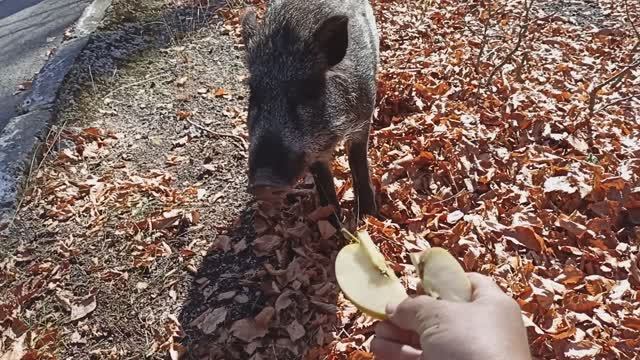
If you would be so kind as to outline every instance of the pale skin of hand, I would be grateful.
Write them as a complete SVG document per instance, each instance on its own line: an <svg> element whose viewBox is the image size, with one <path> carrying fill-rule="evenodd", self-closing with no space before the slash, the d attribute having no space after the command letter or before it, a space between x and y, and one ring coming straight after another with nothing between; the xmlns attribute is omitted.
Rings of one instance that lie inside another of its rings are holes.
<svg viewBox="0 0 640 360"><path fill-rule="evenodd" d="M468 303L458 303L439 300L423 295L407 299L399 304L387 306L386 311L388 319L377 324L374 338L371 344L371 350L375 355L377 360L531 360L526 332L518 304L501 290L489 277L475 273L467 273L473 288L472 301Z"/></svg>

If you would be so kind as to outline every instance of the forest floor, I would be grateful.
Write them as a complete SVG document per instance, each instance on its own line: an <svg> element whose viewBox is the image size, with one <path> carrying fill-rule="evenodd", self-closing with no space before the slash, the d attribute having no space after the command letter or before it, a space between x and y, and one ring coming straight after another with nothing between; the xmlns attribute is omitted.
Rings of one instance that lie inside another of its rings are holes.
<svg viewBox="0 0 640 360"><path fill-rule="evenodd" d="M138 359L142 358L245 359L372 359L368 346L376 321L358 312L340 293L333 272L333 260L344 241L326 219L331 211L318 206L311 176L304 177L284 210L255 203L246 193L247 148L245 71L237 17L243 4L212 4L205 0L114 0L107 17L79 58L59 95L57 122L42 147L43 161L33 163L27 190L6 239L0 245L0 359ZM369 155L384 222L365 218L367 229L411 293L417 282L407 254L431 246L444 246L460 260L466 270L488 274L521 305L533 355L538 359L633 359L640 350L640 275L638 255L640 240L640 32L640 4L624 1L530 1L481 2L388 0L373 2L381 37L381 65L377 106ZM345 152L338 148L333 166L339 197L345 211L344 224L353 228L353 195Z"/></svg>

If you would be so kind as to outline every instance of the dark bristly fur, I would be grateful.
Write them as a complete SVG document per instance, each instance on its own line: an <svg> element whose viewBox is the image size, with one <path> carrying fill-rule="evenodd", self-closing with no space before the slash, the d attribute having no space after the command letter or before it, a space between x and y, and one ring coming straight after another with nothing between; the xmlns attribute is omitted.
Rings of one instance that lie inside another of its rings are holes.
<svg viewBox="0 0 640 360"><path fill-rule="evenodd" d="M347 141L349 160L360 211L369 214L377 214L367 157L367 147L370 124L375 104L376 76L378 61L378 36L372 9L368 0L273 0L269 6L263 22L259 24L252 9L243 17L243 36L247 50L246 55L250 76L249 83L250 91L248 124L250 139L249 162L250 188L265 187L281 189L289 188L308 167L313 174L323 202L338 206L329 162L336 145L343 140Z"/></svg>

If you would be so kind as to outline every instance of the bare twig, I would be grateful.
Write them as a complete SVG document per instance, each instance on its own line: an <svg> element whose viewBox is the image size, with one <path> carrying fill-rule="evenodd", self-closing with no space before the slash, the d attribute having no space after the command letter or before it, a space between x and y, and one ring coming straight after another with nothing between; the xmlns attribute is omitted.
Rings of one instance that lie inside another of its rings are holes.
<svg viewBox="0 0 640 360"><path fill-rule="evenodd" d="M528 53L529 52L525 51L522 56L521 60L514 58L513 59L515 63L515 76L516 80L520 82L524 82L525 81L522 76L523 70L527 63L528 59Z"/></svg>
<svg viewBox="0 0 640 360"><path fill-rule="evenodd" d="M558 19L557 17L560 12L560 8L552 13L551 14L536 18L535 21L536 22L548 22L552 20L553 18L553 21L557 21Z"/></svg>
<svg viewBox="0 0 640 360"><path fill-rule="evenodd" d="M485 23L484 23L481 43L480 47L475 63L475 70L478 75L479 73L480 63L484 54L484 51L488 42L489 38L488 34L494 12L492 9L492 4L490 1L487 7L487 19ZM496 13L503 9L508 4L505 2L496 9Z"/></svg>
<svg viewBox="0 0 640 360"><path fill-rule="evenodd" d="M594 148L594 141L593 134L592 119L596 112L594 111L598 94L600 90L626 76L627 74L640 65L640 60L637 60L633 63L626 66L601 83L595 86L590 90L589 94L588 113L588 117L585 121L587 136L587 141L590 148ZM599 109L598 112L612 105L611 103Z"/></svg>
<svg viewBox="0 0 640 360"><path fill-rule="evenodd" d="M630 51L631 54L635 54L640 47L640 32L636 26L632 18L631 18L628 0L624 0L626 16L627 19L630 24L633 31L636 37L636 43ZM610 85L611 88L614 88L621 82L626 78L626 74L623 76L618 77L615 81L613 81Z"/></svg>
<svg viewBox="0 0 640 360"><path fill-rule="evenodd" d="M529 51L523 51L521 59L517 59L513 56L513 60L516 66L515 71L515 77L520 83L525 81L522 76L524 70L528 63L529 59ZM531 23L535 23L544 22L552 18L556 17L560 10L558 9L552 14L537 18L531 21ZM536 41L532 38L536 35L533 35L530 41L532 42Z"/></svg>
<svg viewBox="0 0 640 360"><path fill-rule="evenodd" d="M588 116L584 123L586 127L588 144L592 149L594 144L592 120L594 115L610 107L632 99L638 97L637 94L621 98L600 106L596 111L595 107L599 91L605 87L609 86L614 87L618 85L631 71L640 65L640 59L630 64L625 66L607 79L594 87L589 91ZM637 40L636 43L631 51L632 54L635 53L640 46L640 32L631 17L628 0L624 0L626 17L629 22Z"/></svg>
<svg viewBox="0 0 640 360"><path fill-rule="evenodd" d="M632 95L617 99L601 106L597 109L594 110L593 114L596 114L600 112L605 110L606 108L617 105L621 103L626 102L635 98L640 98L640 94L635 94L633 95Z"/></svg>
<svg viewBox="0 0 640 360"><path fill-rule="evenodd" d="M237 140L239 144L238 144L242 150L246 150L247 146L245 140L241 137L233 134L216 132L205 127L188 119L185 119L187 122L196 127L215 136L222 137L228 137Z"/></svg>
<svg viewBox="0 0 640 360"><path fill-rule="evenodd" d="M529 2L525 1L524 5L525 7L525 12L523 20L522 20L516 43L512 49L498 65L494 67L487 80L484 87L490 87L494 76L498 73L502 67L508 63L519 49L523 41L526 36L530 23L529 19L531 10L535 1L536 0L529 0Z"/></svg>
<svg viewBox="0 0 640 360"><path fill-rule="evenodd" d="M479 74L479 70L480 64L484 50L488 41L488 37L487 36L490 23L490 14L489 17L486 21L484 25L482 39L481 44L475 63L475 70L477 74Z"/></svg>
<svg viewBox="0 0 640 360"><path fill-rule="evenodd" d="M475 68L476 74L479 74L480 61L481 61L483 53L488 41L488 31L490 26L492 14L491 9L491 3L487 8L487 13L488 15L483 28L483 32L482 37L481 44L475 63Z"/></svg>
<svg viewBox="0 0 640 360"><path fill-rule="evenodd" d="M129 84L122 86L113 90L103 97L107 98L114 93L127 88L149 82L159 78L164 77L170 75L170 73L162 73L164 74L157 75L147 79L139 81Z"/></svg>
<svg viewBox="0 0 640 360"><path fill-rule="evenodd" d="M633 95L618 99L601 106L596 110L595 107L597 100L599 91L608 86L614 87L624 79L629 73L640 65L640 59L639 59L628 65L627 65L599 84L595 86L589 91L588 113L588 117L586 120L585 119L589 145L593 148L593 135L592 120L593 116L611 106L613 106L632 99L638 97L638 94ZM633 31L636 36L637 40L636 46L631 51L633 54L640 44L640 32L631 18L628 0L624 0L625 10L627 19L631 25Z"/></svg>
<svg viewBox="0 0 640 360"><path fill-rule="evenodd" d="M640 60L636 60L635 62L631 64L626 66L622 69L617 72L609 78L601 83L593 87L593 88L589 93L589 100L588 107L590 116L594 115L594 110L596 102L598 92L603 88L616 81L620 78L625 76L634 69L640 65Z"/></svg>
<svg viewBox="0 0 640 360"><path fill-rule="evenodd" d="M455 194L452 195L444 199L435 202L432 204L441 204L449 201L450 200L458 198L458 197L467 193L468 193L468 190L464 189L462 190L461 190Z"/></svg>
<svg viewBox="0 0 640 360"><path fill-rule="evenodd" d="M91 67L89 64L88 68L91 82L93 91L94 95L95 93L96 95L97 91L95 83L92 72Z"/></svg>
<svg viewBox="0 0 640 360"><path fill-rule="evenodd" d="M638 42L640 42L640 33L633 20L630 15L630 11L629 7L628 0L624 0L625 10L626 15L627 19L629 22L635 35ZM637 45L633 47L636 49Z"/></svg>

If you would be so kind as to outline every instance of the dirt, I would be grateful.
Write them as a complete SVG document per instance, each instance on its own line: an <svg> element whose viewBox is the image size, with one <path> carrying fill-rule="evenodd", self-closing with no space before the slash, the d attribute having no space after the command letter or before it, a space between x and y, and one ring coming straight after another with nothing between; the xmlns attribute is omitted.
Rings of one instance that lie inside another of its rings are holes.
<svg viewBox="0 0 640 360"><path fill-rule="evenodd" d="M148 354L155 340L162 339L168 314L178 314L181 324L188 324L210 306L216 306L216 295L205 300L200 287L204 277L212 284L208 293L236 292L240 301L228 300L229 319L237 319L255 313L261 304L260 291L238 283L242 275L256 270L255 254L248 250L224 253L209 249L219 235L228 234L234 244L242 240L250 243L254 237L250 199L246 194L246 149L241 137L245 96L242 78L245 74L240 51L215 10L222 5L185 7L159 0L141 1L115 1L102 28L95 34L66 81L57 105L59 116L49 138L47 156L40 167L33 172L30 184L31 193L26 196L8 237L2 245L3 258L24 248L38 262L69 263L68 271L54 287L41 295L30 310L33 316L23 319L30 328L56 328L60 345L52 352L61 358L83 359L95 357L140 358L164 358L167 350ZM85 160L60 170L69 182L81 182L90 177L127 177L131 174L146 174L160 168L173 178L170 187L180 191L196 186L204 195L189 206L200 213L199 225L177 234L157 234L172 250L170 255L156 258L151 266L140 268L132 266L132 247L136 241L147 243L153 239L133 238L117 229L123 223L162 209L162 204L150 197L138 210L126 209L106 215L105 225L88 237L85 232L92 226L79 216L75 221L53 223L43 221L42 199L37 194L51 179L45 169L54 167L60 153L75 146L70 140L58 135L60 130L78 133L85 128L107 129L117 134L117 138L99 158ZM94 292L98 305L89 317L67 324L68 314L54 294L66 289L78 297ZM29 277L28 266L32 261L17 264L14 279L2 282L3 296L11 296L5 292ZM59 254L56 246L63 242L78 250L69 256ZM177 249L188 247L195 254L187 263ZM122 278L105 280L105 272L114 270L126 275ZM195 334L188 329L183 345L189 347ZM188 122L175 114L189 112ZM74 332L79 333L81 341L71 340ZM214 135L201 128L212 129L223 136ZM167 159L173 159L175 165L167 166Z"/></svg>
<svg viewBox="0 0 640 360"><path fill-rule="evenodd" d="M576 1L572 0L550 1L542 0L539 5L543 10L549 14L554 14L565 18L572 23L583 26L592 26L597 27L601 25L607 20L607 16L600 5L598 0L584 0Z"/></svg>

